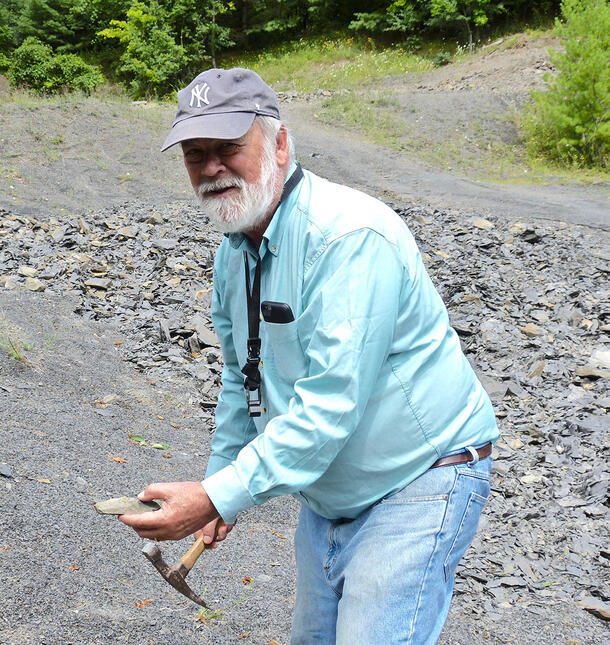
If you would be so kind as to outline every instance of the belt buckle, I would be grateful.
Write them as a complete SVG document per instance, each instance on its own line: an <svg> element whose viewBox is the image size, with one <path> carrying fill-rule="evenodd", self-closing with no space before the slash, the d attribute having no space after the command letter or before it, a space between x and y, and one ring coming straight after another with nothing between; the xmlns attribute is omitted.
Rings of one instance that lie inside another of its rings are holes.
<svg viewBox="0 0 610 645"><path fill-rule="evenodd" d="M480 457L477 450L474 447L470 446L466 446L465 451L469 453L472 458L473 459L467 462L468 467L471 467L475 465L480 461Z"/></svg>

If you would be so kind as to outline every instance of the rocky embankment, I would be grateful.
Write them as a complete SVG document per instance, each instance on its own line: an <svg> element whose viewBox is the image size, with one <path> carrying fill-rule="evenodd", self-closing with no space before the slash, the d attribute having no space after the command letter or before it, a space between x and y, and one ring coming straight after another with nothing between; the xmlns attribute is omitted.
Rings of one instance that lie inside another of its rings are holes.
<svg viewBox="0 0 610 645"><path fill-rule="evenodd" d="M609 453L610 302L608 280L610 254L605 234L574 226L473 217L462 213L410 207L397 209L414 234L468 356L492 398L502 434L495 451L493 493L476 540L458 571L456 603L460 615L480 621L481 630L507 643L519 620L512 612L518 609L531 617L555 615L560 604L574 622L562 633L571 635L570 643L602 643L610 614L610 546L608 540L610 474ZM0 289L55 293L71 293L77 315L106 323L119 334L121 357L167 390L186 398L203 422L212 424L213 408L220 384L221 357L209 318L213 255L220 237L193 208L156 209L133 203L72 219L38 219L0 210ZM552 629L546 634L517 637L516 642L556 642ZM11 477L10 464L3 464L0 476Z"/></svg>

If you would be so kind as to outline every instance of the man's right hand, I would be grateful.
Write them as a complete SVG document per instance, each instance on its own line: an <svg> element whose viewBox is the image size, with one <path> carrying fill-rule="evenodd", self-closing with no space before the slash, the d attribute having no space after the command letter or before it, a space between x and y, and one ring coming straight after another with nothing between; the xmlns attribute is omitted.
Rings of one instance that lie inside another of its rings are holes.
<svg viewBox="0 0 610 645"><path fill-rule="evenodd" d="M219 542L225 540L228 534L234 527L236 523L226 524L221 518L217 518L210 522L201 529L197 531L194 535L196 539L203 535L206 546L206 549L213 549L217 548Z"/></svg>

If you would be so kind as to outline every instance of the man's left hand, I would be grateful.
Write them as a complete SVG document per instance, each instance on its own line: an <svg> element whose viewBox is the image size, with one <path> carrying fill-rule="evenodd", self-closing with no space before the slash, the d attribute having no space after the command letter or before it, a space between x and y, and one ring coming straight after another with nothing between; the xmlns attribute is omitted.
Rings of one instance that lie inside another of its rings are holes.
<svg viewBox="0 0 610 645"><path fill-rule="evenodd" d="M141 501L162 500L161 510L142 514L126 514L118 517L121 521L135 530L140 537L161 540L179 540L194 533L219 516L217 511L200 482L176 482L172 483L157 483L149 485L138 497Z"/></svg>

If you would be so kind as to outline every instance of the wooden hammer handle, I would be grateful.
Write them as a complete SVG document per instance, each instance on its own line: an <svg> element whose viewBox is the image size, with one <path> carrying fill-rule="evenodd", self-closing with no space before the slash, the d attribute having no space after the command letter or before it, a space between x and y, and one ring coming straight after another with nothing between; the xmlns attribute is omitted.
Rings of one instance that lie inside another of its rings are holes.
<svg viewBox="0 0 610 645"><path fill-rule="evenodd" d="M206 548L206 544L204 543L203 534L194 543L185 554L178 560L183 564L187 571L191 570L197 560ZM217 522L214 539L216 539L219 529L226 523L221 519Z"/></svg>

